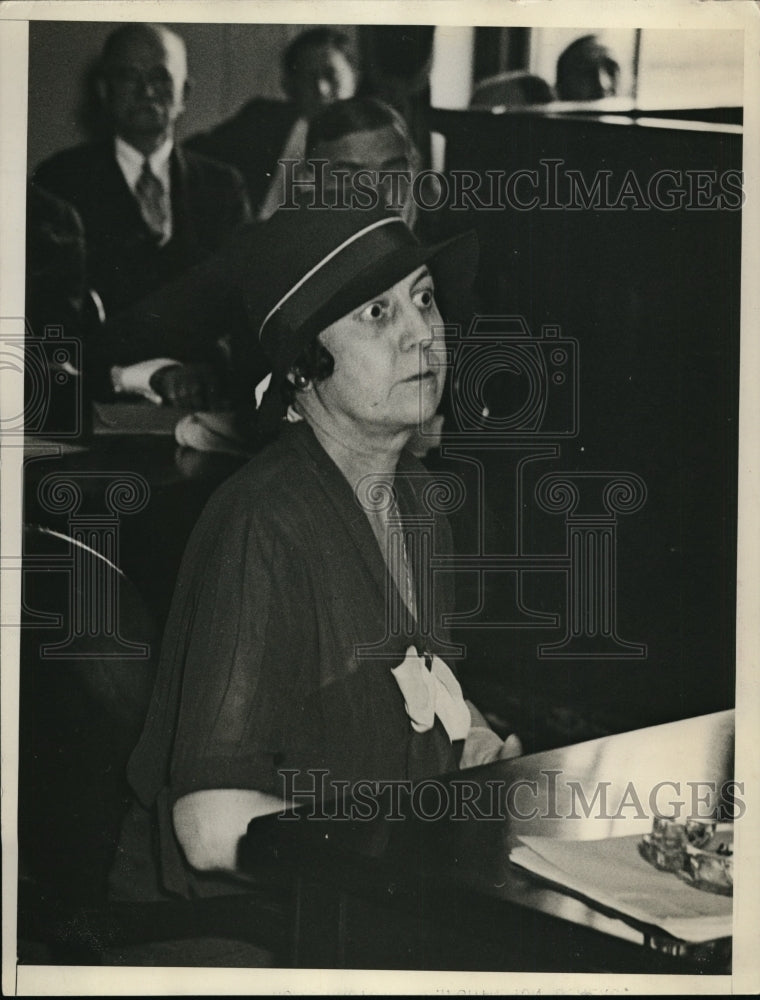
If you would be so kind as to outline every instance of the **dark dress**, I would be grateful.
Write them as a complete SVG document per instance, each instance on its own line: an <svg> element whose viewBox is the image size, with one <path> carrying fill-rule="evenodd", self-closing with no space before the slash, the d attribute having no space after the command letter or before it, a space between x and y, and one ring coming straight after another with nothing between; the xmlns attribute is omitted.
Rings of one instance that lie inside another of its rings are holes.
<svg viewBox="0 0 760 1000"><path fill-rule="evenodd" d="M438 719L427 733L414 732L391 668L399 665L409 644L446 657L446 632L440 622L453 608L450 576L444 572L414 574L435 581L428 634L388 635L388 594L398 597L372 529L349 484L305 424L287 425L278 439L217 490L198 523L186 551L164 639L158 679L143 735L132 757L128 775L143 808L157 810L163 888L184 894L217 891L212 880L192 874L184 863L172 831L170 810L178 798L201 789L236 788L283 794L282 769L297 770L296 787L313 789L308 768L326 769L329 781L416 779L457 769L462 741L452 744ZM418 461L404 452L394 481L402 518L429 516L421 496L432 480ZM450 552L449 523L440 515L434 518L433 549L436 556ZM131 846L123 842L119 861L129 869ZM418 585L417 607L424 598Z"/></svg>

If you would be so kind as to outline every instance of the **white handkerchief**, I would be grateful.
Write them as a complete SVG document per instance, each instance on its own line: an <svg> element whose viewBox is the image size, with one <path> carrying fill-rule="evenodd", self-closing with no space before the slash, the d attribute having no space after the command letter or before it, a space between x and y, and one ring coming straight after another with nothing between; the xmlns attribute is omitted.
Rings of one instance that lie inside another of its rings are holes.
<svg viewBox="0 0 760 1000"><path fill-rule="evenodd" d="M437 656L433 656L430 669L426 667L425 659L418 654L415 646L409 646L404 659L392 672L405 699L405 708L415 731L422 733L431 729L437 715L451 741L465 739L469 730L471 721L470 711L463 698L461 687L447 664Z"/></svg>

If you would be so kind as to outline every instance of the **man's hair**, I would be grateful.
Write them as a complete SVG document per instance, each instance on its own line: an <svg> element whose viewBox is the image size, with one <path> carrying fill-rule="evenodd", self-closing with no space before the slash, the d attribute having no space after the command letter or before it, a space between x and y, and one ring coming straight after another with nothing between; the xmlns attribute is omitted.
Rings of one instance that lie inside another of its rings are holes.
<svg viewBox="0 0 760 1000"><path fill-rule="evenodd" d="M310 122L306 144L306 157L312 156L315 148L322 143L336 140L356 132L371 131L391 126L403 140L410 163L416 164L419 157L406 122L400 113L388 104L374 98L352 98L330 104Z"/></svg>
<svg viewBox="0 0 760 1000"><path fill-rule="evenodd" d="M618 77L621 68L606 46L593 33L576 39L563 50L557 61L556 88L559 97L563 100L569 78L587 61L586 55L589 49L595 50L594 64L604 64L611 76Z"/></svg>
<svg viewBox="0 0 760 1000"><path fill-rule="evenodd" d="M333 28L321 26L301 32L285 49L282 56L282 68L286 74L291 75L296 72L298 62L303 54L310 49L327 46L341 52L351 62L350 47L350 40L346 34Z"/></svg>
<svg viewBox="0 0 760 1000"><path fill-rule="evenodd" d="M115 59L124 47L134 38L152 37L165 45L167 41L180 46L185 52L185 44L180 35L161 24L139 22L125 24L111 32L105 40L100 56L99 65L101 69L105 67Z"/></svg>

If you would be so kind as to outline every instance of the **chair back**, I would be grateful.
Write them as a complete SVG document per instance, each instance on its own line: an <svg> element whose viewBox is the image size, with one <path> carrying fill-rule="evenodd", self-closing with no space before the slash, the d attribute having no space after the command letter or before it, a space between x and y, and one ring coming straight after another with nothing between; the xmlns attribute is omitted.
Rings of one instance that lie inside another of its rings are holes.
<svg viewBox="0 0 760 1000"><path fill-rule="evenodd" d="M21 641L20 646L19 818L20 872L65 901L96 902L105 898L107 875L130 796L125 765L141 731L153 684L158 641L150 613L133 583L100 553L65 534L35 525L24 528ZM112 608L114 621L89 622L94 582L112 591L113 600L97 606Z"/></svg>

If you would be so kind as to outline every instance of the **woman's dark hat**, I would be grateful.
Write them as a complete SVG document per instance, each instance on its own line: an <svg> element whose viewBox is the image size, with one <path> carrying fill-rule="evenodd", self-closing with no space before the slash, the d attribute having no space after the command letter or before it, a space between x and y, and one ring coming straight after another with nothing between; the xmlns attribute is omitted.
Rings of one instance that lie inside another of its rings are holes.
<svg viewBox="0 0 760 1000"><path fill-rule="evenodd" d="M478 246L474 231L431 246L422 246L402 219L385 211L311 209L280 211L260 227L246 291L248 314L262 347L272 361L275 377L285 374L310 340L331 324L427 262L436 282L436 297L444 318L459 309L469 293L477 268Z"/></svg>

